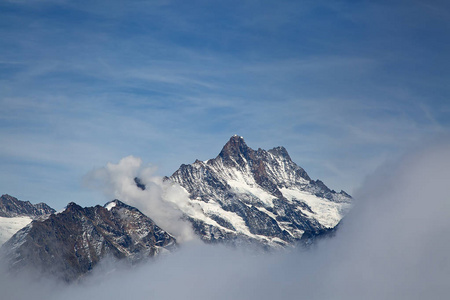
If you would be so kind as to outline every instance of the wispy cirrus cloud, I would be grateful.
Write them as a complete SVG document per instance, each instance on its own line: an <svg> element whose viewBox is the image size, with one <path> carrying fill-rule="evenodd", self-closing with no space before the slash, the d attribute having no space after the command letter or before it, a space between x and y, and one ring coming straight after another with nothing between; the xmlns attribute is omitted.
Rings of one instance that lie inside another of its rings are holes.
<svg viewBox="0 0 450 300"><path fill-rule="evenodd" d="M388 157L403 152L421 137L448 131L450 124L447 79L449 75L447 45L441 41L450 22L435 15L449 10L445 3L434 2L432 7L424 7L422 2L363 3L314 1L307 2L289 1L258 4L252 1L228 1L213 5L206 1L184 2L180 1L130 2L100 1L79 2L65 1L2 2L0 16L0 35L4 44L0 51L0 136L6 147L0 151L3 161L16 162L1 174L4 179L14 170L28 168L30 161L60 166L60 176L74 180L93 168L132 154L159 165L161 174L170 174L182 163L214 157L232 133L243 135L251 147L269 148L280 145L286 146L295 161L301 165L315 178L321 178L333 188L352 192L367 172ZM0 186L5 192L22 194L19 182ZM73 188L59 191L77 194Z"/></svg>

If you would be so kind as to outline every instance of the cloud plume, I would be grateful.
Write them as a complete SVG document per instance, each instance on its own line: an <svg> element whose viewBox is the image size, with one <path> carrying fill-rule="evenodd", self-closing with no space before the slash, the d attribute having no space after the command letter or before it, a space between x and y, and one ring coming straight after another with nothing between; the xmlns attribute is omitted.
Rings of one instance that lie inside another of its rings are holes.
<svg viewBox="0 0 450 300"><path fill-rule="evenodd" d="M128 204L136 207L151 218L162 228L175 236L179 242L189 241L195 238L191 225L182 219L182 213L179 207L187 207L190 209L198 209L190 204L187 194L180 187L169 182L165 182L162 177L154 176L155 168L149 167L143 167L141 159L133 156L129 156L120 160L117 164L109 163L104 167L95 170L91 172L84 178L88 186L99 189L111 200L118 199ZM134 180L137 176L146 187L145 191L139 188Z"/></svg>

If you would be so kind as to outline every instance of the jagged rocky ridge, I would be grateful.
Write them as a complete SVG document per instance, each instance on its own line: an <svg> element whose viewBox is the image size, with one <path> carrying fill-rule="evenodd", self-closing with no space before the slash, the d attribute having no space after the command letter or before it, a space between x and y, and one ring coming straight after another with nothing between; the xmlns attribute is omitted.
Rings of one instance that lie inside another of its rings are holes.
<svg viewBox="0 0 450 300"><path fill-rule="evenodd" d="M6 194L5 194L0 197L0 217L7 217L9 218L23 216L34 217L34 218L50 214L56 211L45 203L32 204L28 201L21 201L16 198Z"/></svg>
<svg viewBox="0 0 450 300"><path fill-rule="evenodd" d="M157 226L153 221L138 210L119 201L115 200L106 204L105 207L99 206L83 208L75 203L70 203L63 212L50 215L46 220L35 220L19 231L1 247L1 253L13 270L30 269L35 269L46 274L55 275L67 281L72 281L91 271L100 260L106 257L126 260L133 263L171 249L176 246L176 240L169 234Z"/></svg>
<svg viewBox="0 0 450 300"><path fill-rule="evenodd" d="M183 164L172 176L164 178L181 186L190 198L191 204L200 207L201 214L194 210L185 211L185 218L193 224L194 231L205 241L234 243L253 242L269 246L286 245L309 240L314 237L328 232L337 226L350 207L352 199L344 190L338 193L329 189L321 180L312 180L304 170L293 162L285 148L277 147L267 151L260 149L254 150L247 146L243 138L235 134L226 144L216 158L205 161L197 161L189 165Z"/></svg>

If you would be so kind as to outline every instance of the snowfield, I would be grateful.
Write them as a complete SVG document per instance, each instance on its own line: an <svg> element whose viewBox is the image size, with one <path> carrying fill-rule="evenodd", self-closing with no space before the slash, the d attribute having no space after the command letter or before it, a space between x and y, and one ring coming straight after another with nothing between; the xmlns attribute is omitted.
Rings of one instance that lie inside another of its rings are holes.
<svg viewBox="0 0 450 300"><path fill-rule="evenodd" d="M18 231L32 222L32 218L25 216L21 216L23 217L16 217L10 218L4 217L0 217L0 245L2 245Z"/></svg>

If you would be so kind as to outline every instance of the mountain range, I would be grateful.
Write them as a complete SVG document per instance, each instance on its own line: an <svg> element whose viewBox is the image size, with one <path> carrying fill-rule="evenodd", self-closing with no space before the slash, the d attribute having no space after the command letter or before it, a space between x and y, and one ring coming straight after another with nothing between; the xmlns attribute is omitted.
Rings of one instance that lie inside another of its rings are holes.
<svg viewBox="0 0 450 300"><path fill-rule="evenodd" d="M235 134L225 145L216 158L182 165L171 176L163 178L166 183L179 186L189 201L189 205L178 208L184 220L190 222L193 230L200 239L208 243L224 243L234 245L256 245L269 249L299 244L309 244L316 238L333 231L351 207L352 199L346 192L330 190L321 180L312 180L304 170L293 162L285 148L277 147L267 151L262 149L254 150L247 146L243 138ZM48 274L56 274L67 282L81 278L88 273L103 259L109 257L134 263L173 249L178 245L175 238L136 208L115 200L101 206L83 208L70 202L64 211L57 213L45 204L34 205L4 194L0 199L0 215L1 219L28 218L24 225L2 247L0 251L12 270L32 268ZM145 190L144 180L135 176L136 189Z"/></svg>

